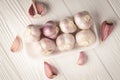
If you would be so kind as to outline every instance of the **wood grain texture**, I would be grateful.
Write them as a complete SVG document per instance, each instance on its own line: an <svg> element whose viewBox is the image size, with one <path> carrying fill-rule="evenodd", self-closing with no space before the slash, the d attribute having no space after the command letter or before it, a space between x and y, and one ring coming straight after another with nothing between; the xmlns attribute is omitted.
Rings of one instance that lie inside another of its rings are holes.
<svg viewBox="0 0 120 80"><path fill-rule="evenodd" d="M120 17L120 1L118 0L108 0L108 2L111 7L115 13L118 17L119 19Z"/></svg>
<svg viewBox="0 0 120 80"><path fill-rule="evenodd" d="M44 60L40 59L33 59L26 54L25 49L21 50L21 51L14 54L10 51L10 47L16 35L20 35L25 28L28 24L44 24L46 21L51 20L56 20L58 21L68 16L72 16L75 14L80 11L86 10L90 12L95 20L98 29L99 29L101 22L107 19L113 20L116 23L114 31L112 33L105 42L100 44L99 46L94 49L86 51L86 52L88 56L88 61L86 65L80 66L76 64L79 53L71 54L67 56L58 57L58 58L47 59L44 61L47 61L58 69L59 73L59 75L54 79L52 80L119 80L120 78L119 73L120 75L120 68L119 70L120 64L120 43L119 45L120 37L120 20L119 22L120 14L120 7L119 9L120 1L118 0L67 0L39 0L49 6L49 10L46 15L40 18L36 19L32 19L28 14L28 10L30 5L31 5L31 1L29 0L0 0L0 80L50 80L45 76L44 72L43 65Z"/></svg>

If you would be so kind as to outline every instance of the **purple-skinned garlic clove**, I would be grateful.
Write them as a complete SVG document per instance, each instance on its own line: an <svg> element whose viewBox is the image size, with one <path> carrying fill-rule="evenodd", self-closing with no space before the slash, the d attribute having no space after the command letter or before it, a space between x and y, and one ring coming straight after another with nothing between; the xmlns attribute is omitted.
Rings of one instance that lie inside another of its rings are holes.
<svg viewBox="0 0 120 80"><path fill-rule="evenodd" d="M88 11L83 11L78 13L74 16L74 20L76 24L78 27L78 28L83 29L88 29L93 25L93 21L92 17Z"/></svg>
<svg viewBox="0 0 120 80"><path fill-rule="evenodd" d="M64 34L59 35L56 40L56 42L57 46L60 51L70 50L70 49L74 48L75 44L75 39L73 35L71 34L64 33Z"/></svg>
<svg viewBox="0 0 120 80"><path fill-rule="evenodd" d="M52 79L56 77L57 75L57 69L51 65L47 62L45 60L44 64L44 68L45 76L46 74L47 78Z"/></svg>
<svg viewBox="0 0 120 80"><path fill-rule="evenodd" d="M101 26L101 40L104 41L107 39L107 38L111 33L114 28L114 24L112 22L104 21Z"/></svg>
<svg viewBox="0 0 120 80"><path fill-rule="evenodd" d="M13 42L10 48L11 52L16 52L22 49L22 41L20 37L18 36L17 35Z"/></svg>
<svg viewBox="0 0 120 80"><path fill-rule="evenodd" d="M47 37L53 39L55 39L57 36L59 32L59 28L58 27L54 21L48 21L43 27L43 34Z"/></svg>
<svg viewBox="0 0 120 80"><path fill-rule="evenodd" d="M77 63L79 65L83 65L87 62L87 58L88 58L86 54L84 53L86 52L80 52L79 57Z"/></svg>
<svg viewBox="0 0 120 80"><path fill-rule="evenodd" d="M64 19L60 21L60 28L62 32L67 33L74 33L77 29L77 28L72 19L71 18L67 18L65 19Z"/></svg>

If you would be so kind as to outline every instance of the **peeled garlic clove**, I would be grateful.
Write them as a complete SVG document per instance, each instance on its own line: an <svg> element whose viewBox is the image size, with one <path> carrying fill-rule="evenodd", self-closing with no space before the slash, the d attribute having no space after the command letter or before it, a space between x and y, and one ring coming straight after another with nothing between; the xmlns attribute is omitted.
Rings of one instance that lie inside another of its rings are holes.
<svg viewBox="0 0 120 80"><path fill-rule="evenodd" d="M90 12L85 11L77 13L74 17L74 20L77 26L81 29L89 29L93 24L93 20L90 14L88 13Z"/></svg>
<svg viewBox="0 0 120 80"><path fill-rule="evenodd" d="M87 59L87 55L83 52L80 52L80 53L77 63L78 65L82 65L86 63Z"/></svg>
<svg viewBox="0 0 120 80"><path fill-rule="evenodd" d="M76 41L78 45L78 46L82 47L86 47L92 45L96 40L95 34L90 30L88 29L89 30L85 29L87 30L83 30L77 33L76 36Z"/></svg>
<svg viewBox="0 0 120 80"><path fill-rule="evenodd" d="M73 48L74 48L75 40L73 35L71 34L64 33L66 34L62 34L57 37L56 42L57 46L60 51L69 50Z"/></svg>
<svg viewBox="0 0 120 80"><path fill-rule="evenodd" d="M15 36L17 37L15 38L10 49L12 52L16 52L20 50L22 47L22 41L19 36Z"/></svg>
<svg viewBox="0 0 120 80"><path fill-rule="evenodd" d="M33 17L38 14L42 16L42 15L46 14L47 10L46 6L44 6L46 5L38 1L35 1L35 7L37 11L37 12L36 14L32 3L31 7L30 5L29 11L29 15L32 17Z"/></svg>
<svg viewBox="0 0 120 80"><path fill-rule="evenodd" d="M77 28L72 19L71 18L67 18L60 21L60 27L62 32L67 33L72 33L76 31L77 29Z"/></svg>
<svg viewBox="0 0 120 80"><path fill-rule="evenodd" d="M40 39L41 34L40 27L38 26L32 25L28 25L24 33L23 38L24 36L24 41L28 43L33 42L39 41Z"/></svg>
<svg viewBox="0 0 120 80"><path fill-rule="evenodd" d="M48 55L52 53L56 50L56 47L55 42L47 38L42 38L39 43L40 43L41 51L42 53Z"/></svg>
<svg viewBox="0 0 120 80"><path fill-rule="evenodd" d="M59 29L55 22L51 21L48 21L43 27L43 34L47 37L53 39L55 39L57 36L59 32Z"/></svg>
<svg viewBox="0 0 120 80"><path fill-rule="evenodd" d="M51 66L48 62L44 62L44 68L45 74L48 78L52 79L57 76L57 71L55 67Z"/></svg>

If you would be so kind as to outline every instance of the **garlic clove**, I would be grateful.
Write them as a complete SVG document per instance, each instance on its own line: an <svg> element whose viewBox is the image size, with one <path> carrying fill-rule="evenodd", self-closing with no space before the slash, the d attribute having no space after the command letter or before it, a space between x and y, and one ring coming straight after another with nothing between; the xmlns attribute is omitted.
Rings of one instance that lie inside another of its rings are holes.
<svg viewBox="0 0 120 80"><path fill-rule="evenodd" d="M84 65L87 61L87 56L84 52L80 52L80 53L77 63L79 65Z"/></svg>
<svg viewBox="0 0 120 80"><path fill-rule="evenodd" d="M29 15L32 17L36 17L34 18L39 17L43 15L46 14L47 10L46 6L44 6L46 5L38 1L36 1L32 3L29 9ZM37 11L38 12L35 11L36 9Z"/></svg>
<svg viewBox="0 0 120 80"><path fill-rule="evenodd" d="M93 25L93 21L92 17L88 11L83 11L78 13L74 16L74 20L76 24L78 27L78 28L83 29L88 29Z"/></svg>
<svg viewBox="0 0 120 80"><path fill-rule="evenodd" d="M20 50L22 47L22 41L20 37L18 36L17 35L13 42L10 48L10 49L12 52L16 52Z"/></svg>
<svg viewBox="0 0 120 80"><path fill-rule="evenodd" d="M101 26L101 40L104 41L107 39L107 38L111 33L114 28L114 24L112 22L104 21Z"/></svg>
<svg viewBox="0 0 120 80"><path fill-rule="evenodd" d="M56 46L55 42L47 38L42 38L39 43L41 48L41 52L46 55L53 54L51 53L55 52L56 48Z"/></svg>
<svg viewBox="0 0 120 80"><path fill-rule="evenodd" d="M48 62L44 62L44 68L45 74L48 78L52 79L57 76L57 71L55 67L51 66Z"/></svg>
<svg viewBox="0 0 120 80"><path fill-rule="evenodd" d="M77 28L72 19L71 18L67 18L60 21L60 27L62 32L67 33L74 33L77 29Z"/></svg>
<svg viewBox="0 0 120 80"><path fill-rule="evenodd" d="M41 36L41 34L40 27L38 26L32 25L28 25L24 33L23 38L24 36L24 41L27 43L39 41Z"/></svg>
<svg viewBox="0 0 120 80"><path fill-rule="evenodd" d="M89 30L85 29L87 30L82 30L76 34L76 41L78 45L78 46L82 47L86 47L92 45L96 40L95 34L90 30L88 29Z"/></svg>
<svg viewBox="0 0 120 80"><path fill-rule="evenodd" d="M64 34L59 35L56 40L56 42L57 46L60 51L70 50L70 49L74 48L75 43L75 39L73 35L71 34L64 33Z"/></svg>
<svg viewBox="0 0 120 80"><path fill-rule="evenodd" d="M55 39L57 36L59 32L59 29L55 22L51 21L49 21L44 25L43 30L43 34L47 37L53 39Z"/></svg>
<svg viewBox="0 0 120 80"><path fill-rule="evenodd" d="M46 14L47 10L46 6L45 5L45 4L38 2L36 2L36 7L38 11L38 14L42 15Z"/></svg>

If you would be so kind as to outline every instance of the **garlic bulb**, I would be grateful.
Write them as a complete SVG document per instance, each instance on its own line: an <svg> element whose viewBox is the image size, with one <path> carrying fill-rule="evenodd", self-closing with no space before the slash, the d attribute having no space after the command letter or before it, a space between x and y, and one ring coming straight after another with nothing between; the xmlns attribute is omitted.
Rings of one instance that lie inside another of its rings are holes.
<svg viewBox="0 0 120 80"><path fill-rule="evenodd" d="M43 30L43 34L47 37L53 39L55 39L57 36L59 32L59 29L55 22L51 21L49 21L44 25Z"/></svg>
<svg viewBox="0 0 120 80"><path fill-rule="evenodd" d="M95 34L90 30L88 29L84 30L83 30L77 33L76 36L76 41L78 45L78 46L82 47L86 47L92 45L96 40Z"/></svg>
<svg viewBox="0 0 120 80"><path fill-rule="evenodd" d="M44 39L41 39L39 43L41 48L41 53L48 55L49 54L53 53L56 49L56 47L55 42L47 38L42 38Z"/></svg>
<svg viewBox="0 0 120 80"><path fill-rule="evenodd" d="M90 12L85 11L77 13L74 17L74 20L77 26L81 29L89 29L93 24L93 20L90 14L88 13Z"/></svg>
<svg viewBox="0 0 120 80"><path fill-rule="evenodd" d="M41 33L40 28L39 26L32 25L28 25L24 33L23 38L24 36L24 41L28 43L31 42L35 42L40 40Z"/></svg>
<svg viewBox="0 0 120 80"><path fill-rule="evenodd" d="M62 34L57 37L56 42L57 46L60 51L69 50L73 48L75 43L75 40L73 35L71 34L64 33L66 34Z"/></svg>
<svg viewBox="0 0 120 80"><path fill-rule="evenodd" d="M77 29L77 28L72 19L71 18L67 18L60 21L60 27L62 32L67 33L72 33L76 31Z"/></svg>

